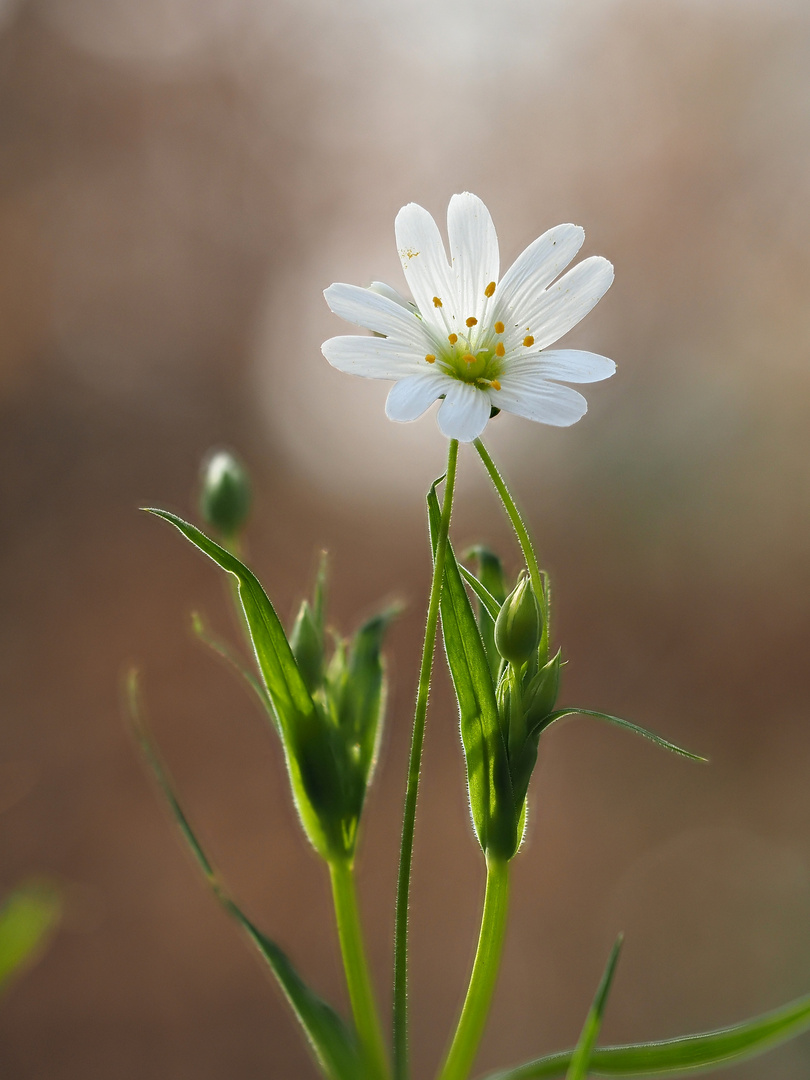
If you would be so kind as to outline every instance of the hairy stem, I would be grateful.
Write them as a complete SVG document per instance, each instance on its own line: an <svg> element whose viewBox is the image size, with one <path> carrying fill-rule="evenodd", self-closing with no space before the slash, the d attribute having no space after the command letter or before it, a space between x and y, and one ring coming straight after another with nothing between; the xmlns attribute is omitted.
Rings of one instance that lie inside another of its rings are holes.
<svg viewBox="0 0 810 1080"><path fill-rule="evenodd" d="M329 864L335 912L341 950L354 1021L360 1043L366 1059L369 1079L384 1080L391 1075L378 1012L370 977L363 940L356 893L353 866L349 860L333 860Z"/></svg>
<svg viewBox="0 0 810 1080"><path fill-rule="evenodd" d="M444 496L435 557L415 708L405 801L396 900L394 962L393 1035L394 1080L407 1080L409 1069L408 1023L408 922L415 819L428 700L450 521L454 491L458 449L458 440L450 440Z"/></svg>

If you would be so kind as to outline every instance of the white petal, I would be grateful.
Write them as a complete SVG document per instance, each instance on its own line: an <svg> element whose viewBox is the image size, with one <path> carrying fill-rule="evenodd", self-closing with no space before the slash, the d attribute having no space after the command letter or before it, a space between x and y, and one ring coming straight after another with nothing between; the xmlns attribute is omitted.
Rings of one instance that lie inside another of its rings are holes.
<svg viewBox="0 0 810 1080"><path fill-rule="evenodd" d="M454 321L457 314L455 286L439 230L432 216L418 204L410 203L400 210L395 221L396 243L406 280L421 314L441 338L457 328ZM441 308L434 305L434 298L441 300Z"/></svg>
<svg viewBox="0 0 810 1080"><path fill-rule="evenodd" d="M523 320L523 311L529 309L540 294L565 268L578 252L584 241L584 229L572 224L563 224L550 229L527 247L506 272L497 290L498 315L506 316L507 312L513 312L518 321ZM502 321L509 322L509 318L504 317Z"/></svg>
<svg viewBox="0 0 810 1080"><path fill-rule="evenodd" d="M555 342L585 317L606 292L613 280L614 274L612 263L599 256L592 256L578 264L552 285L524 310L515 313L516 317L529 328L535 340L533 345L538 349L543 349Z"/></svg>
<svg viewBox="0 0 810 1080"><path fill-rule="evenodd" d="M548 381L536 373L513 374L511 369L501 376L501 390L492 392L492 403L501 409L538 422L559 426L569 426L579 420L587 410L587 400L578 392L567 386Z"/></svg>
<svg viewBox="0 0 810 1080"><path fill-rule="evenodd" d="M324 295L330 308L335 314L349 322L387 336L393 335L402 341L413 344L417 351L430 351L427 347L427 337L422 324L416 314L388 297L355 285L336 283L325 290Z"/></svg>
<svg viewBox="0 0 810 1080"><path fill-rule="evenodd" d="M532 348L508 363L508 371L515 374L530 373L534 371L543 378L576 383L589 383L603 380L613 375L616 369L615 362L606 357L586 351L574 350L547 350L539 353Z"/></svg>
<svg viewBox="0 0 810 1080"><path fill-rule="evenodd" d="M386 338L347 336L332 337L321 345L322 352L331 365L344 372L369 378L388 379L400 379L416 373L425 366L424 357Z"/></svg>
<svg viewBox="0 0 810 1080"><path fill-rule="evenodd" d="M405 422L414 420L421 416L430 405L442 394L447 392L448 385L455 381L443 374L416 375L405 378L396 383L389 393L386 404L386 414L390 420Z"/></svg>
<svg viewBox="0 0 810 1080"><path fill-rule="evenodd" d="M446 391L446 397L439 409L437 418L439 427L443 434L449 438L456 439L462 442L471 442L481 434L490 416L491 404L488 392L473 385L455 380L451 380L452 384Z"/></svg>
<svg viewBox="0 0 810 1080"><path fill-rule="evenodd" d="M369 291L385 296L392 300L400 306L412 313L416 312L415 305L405 299L397 290L383 282L373 281L368 287Z"/></svg>
<svg viewBox="0 0 810 1080"><path fill-rule="evenodd" d="M499 272L499 252L497 236L489 211L482 201L475 195L466 192L452 196L448 209L448 232L452 268L456 283L456 292L459 307L457 313L462 320L473 316L481 322L487 302L485 291L491 282L497 283Z"/></svg>

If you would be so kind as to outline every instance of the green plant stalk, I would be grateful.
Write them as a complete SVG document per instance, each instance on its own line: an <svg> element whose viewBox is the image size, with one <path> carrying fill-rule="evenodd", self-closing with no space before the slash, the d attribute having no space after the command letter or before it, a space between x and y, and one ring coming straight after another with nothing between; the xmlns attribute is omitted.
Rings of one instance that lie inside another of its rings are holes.
<svg viewBox="0 0 810 1080"><path fill-rule="evenodd" d="M354 1021L361 1047L367 1060L369 1077L385 1080L390 1074L386 1049L368 967L362 934L352 861L346 860L330 860L329 865L338 934Z"/></svg>
<svg viewBox="0 0 810 1080"><path fill-rule="evenodd" d="M524 556L536 597L542 602L545 616L541 646L545 646L546 660L550 632L548 614L548 608L542 575L524 522L507 486L491 457L480 439L475 439L474 445L499 495L516 534Z"/></svg>
<svg viewBox="0 0 810 1080"><path fill-rule="evenodd" d="M408 1026L408 915L416 807L429 691L436 637L439 608L455 482L458 448L458 440L450 440L443 503L434 564L415 709L404 810L396 900L394 956L393 1035L394 1080L407 1080L409 1068Z"/></svg>
<svg viewBox="0 0 810 1080"><path fill-rule="evenodd" d="M509 887L509 865L506 860L487 857L487 880L480 934L468 990L454 1038L439 1076L441 1080L466 1080L474 1063L497 979L506 927Z"/></svg>

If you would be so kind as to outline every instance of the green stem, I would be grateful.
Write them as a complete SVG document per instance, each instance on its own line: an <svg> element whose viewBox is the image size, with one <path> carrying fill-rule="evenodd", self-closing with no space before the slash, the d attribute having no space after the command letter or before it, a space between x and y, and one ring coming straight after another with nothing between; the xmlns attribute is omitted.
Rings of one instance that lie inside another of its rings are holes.
<svg viewBox="0 0 810 1080"><path fill-rule="evenodd" d="M367 1060L369 1077L384 1080L390 1075L384 1040L371 982L362 935L352 862L348 860L333 860L329 865L337 926L350 1000L357 1034Z"/></svg>
<svg viewBox="0 0 810 1080"><path fill-rule="evenodd" d="M505 934L509 888L509 865L507 860L488 858L486 891L479 939L467 994L454 1038L440 1074L440 1080L466 1080L473 1065L485 1024L496 982Z"/></svg>
<svg viewBox="0 0 810 1080"><path fill-rule="evenodd" d="M414 717L403 821L395 916L393 1026L394 1077L398 1080L406 1080L409 1068L408 1055L408 914L416 809L427 708L450 520L452 508L459 441L451 440L449 445L444 497L436 549Z"/></svg>
<svg viewBox="0 0 810 1080"><path fill-rule="evenodd" d="M474 445L499 495L515 531L523 553L536 597L543 603L545 616L541 646L547 654L550 631L548 604L542 574L523 519L497 467L480 439L475 439Z"/></svg>

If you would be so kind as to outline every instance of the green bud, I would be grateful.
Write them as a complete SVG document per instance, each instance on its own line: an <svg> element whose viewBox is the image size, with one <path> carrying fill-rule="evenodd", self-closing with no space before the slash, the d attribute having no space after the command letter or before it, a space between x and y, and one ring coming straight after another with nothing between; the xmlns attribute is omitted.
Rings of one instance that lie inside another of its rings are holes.
<svg viewBox="0 0 810 1080"><path fill-rule="evenodd" d="M290 646L303 679L308 691L312 694L320 687L323 680L323 644L309 603L304 599L297 617L290 638Z"/></svg>
<svg viewBox="0 0 810 1080"><path fill-rule="evenodd" d="M533 656L538 648L542 631L542 616L529 577L523 573L514 590L503 603L495 625L495 643L499 653L513 666L519 667Z"/></svg>
<svg viewBox="0 0 810 1080"><path fill-rule="evenodd" d="M244 466L231 452L219 449L208 452L201 466L201 483L199 503L201 516L208 525L212 526L226 538L233 538L241 531L249 514L251 503L251 487L248 474Z"/></svg>
<svg viewBox="0 0 810 1080"><path fill-rule="evenodd" d="M559 650L556 655L533 677L526 688L523 697L523 709L529 730L532 730L546 718L555 708L559 690L561 659L561 654Z"/></svg>

